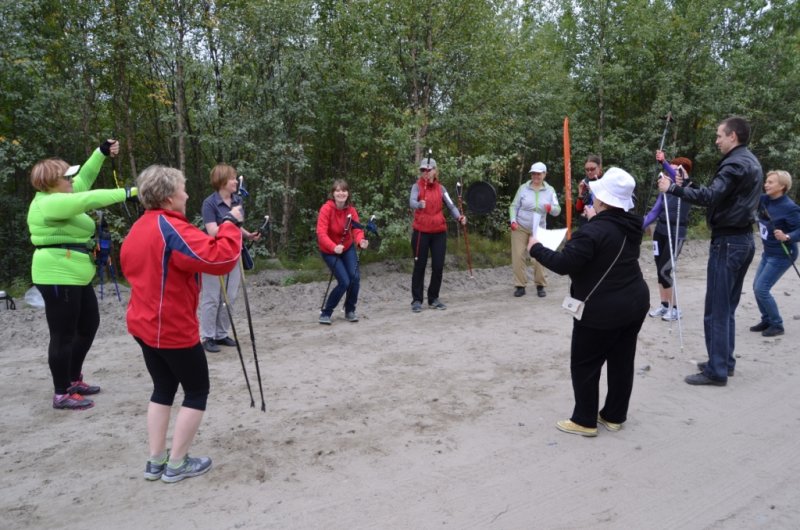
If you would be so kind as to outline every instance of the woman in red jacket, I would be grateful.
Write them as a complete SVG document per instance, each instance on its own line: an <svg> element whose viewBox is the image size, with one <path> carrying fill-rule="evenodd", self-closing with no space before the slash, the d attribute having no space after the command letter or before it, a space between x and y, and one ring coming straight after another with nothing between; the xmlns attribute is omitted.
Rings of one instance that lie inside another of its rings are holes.
<svg viewBox="0 0 800 530"><path fill-rule="evenodd" d="M345 180L338 179L333 183L328 200L324 203L319 212L316 229L318 244L323 259L337 280L337 285L326 299L319 318L319 324L330 325L333 311L346 292L344 307L346 321L355 322L359 320L355 311L360 287L360 277L355 246L365 249L369 245L360 227L358 213L352 205L348 185Z"/></svg>
<svg viewBox="0 0 800 530"><path fill-rule="evenodd" d="M200 341L197 314L200 286L200 273L225 275L237 265L241 250L242 233L240 229L243 217L241 207L235 207L223 218L216 236L210 236L191 224L185 216L186 201L185 178L179 170L157 165L148 167L138 176L139 200L147 210L131 229L122 246L120 258L123 271L132 288L127 314L128 330L142 348L145 363L154 387L148 407L147 420L150 455L144 474L145 479L172 483L210 471L211 459L207 457L192 458L188 456L188 450L198 429L205 410L210 386L207 359ZM184 389L184 399L176 417L170 453L165 447L171 408L179 385Z"/></svg>
<svg viewBox="0 0 800 530"><path fill-rule="evenodd" d="M438 171L435 159L427 157L420 161L420 177L411 189L409 203L414 215L411 243L415 261L412 276L412 311L416 313L421 312L422 306L425 270L429 251L431 255L432 271L429 286L427 291L428 305L431 309L446 309L446 305L439 300L439 292L442 280L446 249L447 226L443 210L445 204L455 219L463 225L467 222L466 217L461 214L438 179Z"/></svg>

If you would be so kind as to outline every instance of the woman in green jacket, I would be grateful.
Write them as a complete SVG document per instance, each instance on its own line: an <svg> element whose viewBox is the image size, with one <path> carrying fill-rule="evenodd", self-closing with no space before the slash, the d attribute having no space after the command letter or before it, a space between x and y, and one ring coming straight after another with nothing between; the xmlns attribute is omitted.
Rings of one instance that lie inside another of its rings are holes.
<svg viewBox="0 0 800 530"><path fill-rule="evenodd" d="M100 388L83 382L82 365L99 326L99 309L92 282L95 273L94 248L95 221L84 212L124 201L136 196L136 188L108 189L89 191L96 178L105 159L118 153L120 145L114 140L106 140L90 157L82 167L71 166L59 158L44 159L35 164L31 172L30 181L37 192L29 208L27 220L32 242L36 248L32 262L32 280L44 299L46 317L50 334L48 361L54 385L53 407L57 409L85 409L95 404L84 396L98 393Z"/></svg>

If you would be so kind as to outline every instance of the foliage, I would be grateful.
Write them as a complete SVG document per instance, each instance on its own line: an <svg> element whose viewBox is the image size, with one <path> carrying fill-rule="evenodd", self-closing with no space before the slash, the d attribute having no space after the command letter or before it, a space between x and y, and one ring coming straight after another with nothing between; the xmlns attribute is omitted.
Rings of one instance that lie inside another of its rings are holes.
<svg viewBox="0 0 800 530"><path fill-rule="evenodd" d="M208 172L218 162L232 163L247 180L249 228L269 214L274 232L254 253L293 261L316 254L314 227L317 212L334 178L347 178L361 216L376 215L381 233L367 259L410 256L408 194L424 149L432 148L445 185L453 195L455 182L491 181L498 193L498 209L489 216L470 217L470 234L475 236L475 260L482 260L481 239L501 240L507 232L506 207L534 161L548 164L548 178L564 204L561 123L570 116L574 190L587 153L601 154L605 166L619 165L638 178L638 211L643 214L655 198L651 185L658 170L652 159L664 129L662 117L670 111L675 118L664 140L667 153L691 157L697 183L709 182L719 157L713 142L716 122L730 114L743 114L753 123L752 147L766 169L781 168L796 174L800 145L800 3L790 0L467 0L457 2L400 0L175 0L26 0L0 4L3 39L0 55L0 203L5 214L0 222L0 282L28 277L32 250L24 224L27 206L33 195L27 175L36 160L53 155L78 164L111 133L121 138L118 180L129 185L146 165L160 162L185 171L191 218L209 193ZM118 243L131 224L119 207L109 208ZM108 163L98 179L97 187L116 187Z"/></svg>

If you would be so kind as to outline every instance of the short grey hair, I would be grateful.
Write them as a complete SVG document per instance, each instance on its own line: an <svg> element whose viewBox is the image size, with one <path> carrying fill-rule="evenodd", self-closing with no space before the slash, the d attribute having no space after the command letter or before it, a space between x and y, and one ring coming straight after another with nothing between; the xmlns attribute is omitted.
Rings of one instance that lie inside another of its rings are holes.
<svg viewBox="0 0 800 530"><path fill-rule="evenodd" d="M182 184L185 184L185 178L183 174L180 170L160 165L151 165L142 171L137 178L138 194L139 199L145 209L151 210L161 208L162 204L170 197L176 193Z"/></svg>

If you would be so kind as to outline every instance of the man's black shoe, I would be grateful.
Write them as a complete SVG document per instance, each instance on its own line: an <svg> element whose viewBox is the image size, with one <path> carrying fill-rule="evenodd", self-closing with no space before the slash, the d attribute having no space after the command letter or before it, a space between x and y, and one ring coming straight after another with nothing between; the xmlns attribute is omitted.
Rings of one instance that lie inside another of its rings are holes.
<svg viewBox="0 0 800 530"><path fill-rule="evenodd" d="M767 337L772 337L782 335L784 334L784 328L781 326L770 326L762 332L762 336Z"/></svg>
<svg viewBox="0 0 800 530"><path fill-rule="evenodd" d="M762 321L756 325L752 326L749 328L751 332L760 332L764 331L771 326L767 322L763 321Z"/></svg>
<svg viewBox="0 0 800 530"><path fill-rule="evenodd" d="M525 287L516 287L514 292L514 296L516 297L520 297L525 295L526 293Z"/></svg>
<svg viewBox="0 0 800 530"><path fill-rule="evenodd" d="M699 362L698 364L697 362L697 367L700 372L704 372L706 367L708 363L706 362ZM728 377L733 377L734 375L734 369L729 368L728 371Z"/></svg>
<svg viewBox="0 0 800 530"><path fill-rule="evenodd" d="M546 297L546 292L544 286L537 286L537 293L538 297L542 297L540 298Z"/></svg>
<svg viewBox="0 0 800 530"><path fill-rule="evenodd" d="M685 377L685 383L692 385L703 385L722 386L726 386L727 381L719 381L711 379L701 372L697 374L693 374Z"/></svg>

